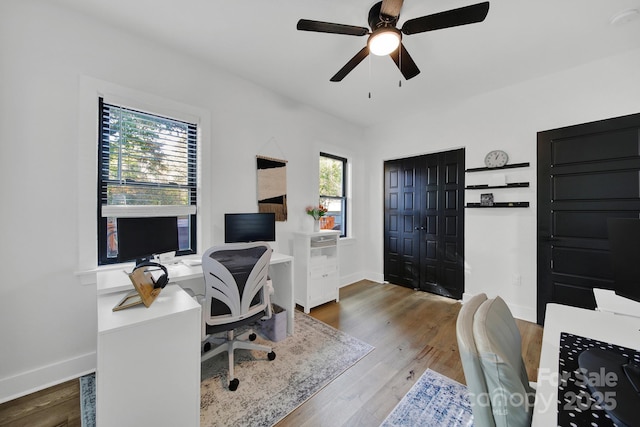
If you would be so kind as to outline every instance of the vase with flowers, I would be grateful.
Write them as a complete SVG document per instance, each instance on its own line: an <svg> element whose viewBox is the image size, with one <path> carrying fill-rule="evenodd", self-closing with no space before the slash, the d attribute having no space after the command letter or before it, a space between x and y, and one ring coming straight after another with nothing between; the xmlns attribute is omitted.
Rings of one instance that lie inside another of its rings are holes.
<svg viewBox="0 0 640 427"><path fill-rule="evenodd" d="M314 231L316 232L320 230L320 218L324 216L327 212L327 208L321 205L315 206L309 206L305 209L307 214L313 217L314 221Z"/></svg>

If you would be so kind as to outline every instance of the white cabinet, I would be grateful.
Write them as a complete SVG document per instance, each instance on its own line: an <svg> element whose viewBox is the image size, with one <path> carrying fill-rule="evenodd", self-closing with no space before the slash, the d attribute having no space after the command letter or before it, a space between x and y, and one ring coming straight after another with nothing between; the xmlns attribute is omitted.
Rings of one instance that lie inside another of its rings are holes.
<svg viewBox="0 0 640 427"><path fill-rule="evenodd" d="M319 232L295 233L294 237L295 281L295 302L304 308L305 313L309 313L311 308L333 300L339 301L338 239L340 232L332 230L324 230Z"/></svg>
<svg viewBox="0 0 640 427"><path fill-rule="evenodd" d="M141 305L115 312L111 309L127 292L98 295L98 309L96 417L98 427L125 426L199 426L200 392L200 336L201 324L200 305L176 284L165 287L149 309Z"/></svg>

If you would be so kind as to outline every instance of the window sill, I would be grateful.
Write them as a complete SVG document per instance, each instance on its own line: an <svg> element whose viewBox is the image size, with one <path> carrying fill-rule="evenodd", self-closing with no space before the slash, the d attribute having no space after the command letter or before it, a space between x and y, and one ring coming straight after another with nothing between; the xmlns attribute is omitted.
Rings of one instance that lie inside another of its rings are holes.
<svg viewBox="0 0 640 427"><path fill-rule="evenodd" d="M345 237L343 237L339 238L339 243L341 246L344 245L354 245L356 242L356 238L349 236Z"/></svg>
<svg viewBox="0 0 640 427"><path fill-rule="evenodd" d="M81 270L75 272L76 277L79 277L81 285L85 286L98 284L98 275L107 276L113 276L111 273L121 271L125 273L132 271L135 266L135 262L126 262L124 263L119 263L100 266L91 269ZM201 254L190 254L188 255L176 256L172 262L164 264L166 265L179 264L182 260L203 258Z"/></svg>
<svg viewBox="0 0 640 427"><path fill-rule="evenodd" d="M79 278L81 285L85 286L97 284L97 276L99 273L108 272L116 270L126 270L130 271L134 268L134 263L129 262L127 263L112 264L103 266L97 266L97 267L85 270L80 270L75 272L75 276Z"/></svg>

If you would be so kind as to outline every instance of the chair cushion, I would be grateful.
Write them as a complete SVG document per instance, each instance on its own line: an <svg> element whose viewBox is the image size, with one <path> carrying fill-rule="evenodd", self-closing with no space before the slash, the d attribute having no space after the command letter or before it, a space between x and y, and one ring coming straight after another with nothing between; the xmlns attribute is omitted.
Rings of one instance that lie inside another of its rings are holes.
<svg viewBox="0 0 640 427"><path fill-rule="evenodd" d="M507 305L500 297L483 302L474 316L473 333L482 368L487 386L490 391L489 395L496 427L510 427L529 426L531 422L531 417L535 392L529 385L526 371L521 352L521 336L514 319Z"/></svg>
<svg viewBox="0 0 640 427"><path fill-rule="evenodd" d="M473 321L475 313L482 303L487 300L486 294L480 293L473 297L463 305L458 315L456 326L456 331L459 351L473 412L474 424L475 427L494 427L495 425L490 405L486 398L488 395L488 391L475 343L473 332Z"/></svg>

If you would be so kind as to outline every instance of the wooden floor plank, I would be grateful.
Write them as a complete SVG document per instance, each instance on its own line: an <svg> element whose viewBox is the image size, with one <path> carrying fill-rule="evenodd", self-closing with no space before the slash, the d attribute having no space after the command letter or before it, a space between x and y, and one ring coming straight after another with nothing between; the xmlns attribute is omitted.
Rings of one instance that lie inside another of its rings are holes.
<svg viewBox="0 0 640 427"><path fill-rule="evenodd" d="M74 379L5 403L0 406L0 427L18 427L22 426L37 427L49 427L70 426L77 427L81 425L80 419L79 380Z"/></svg>

